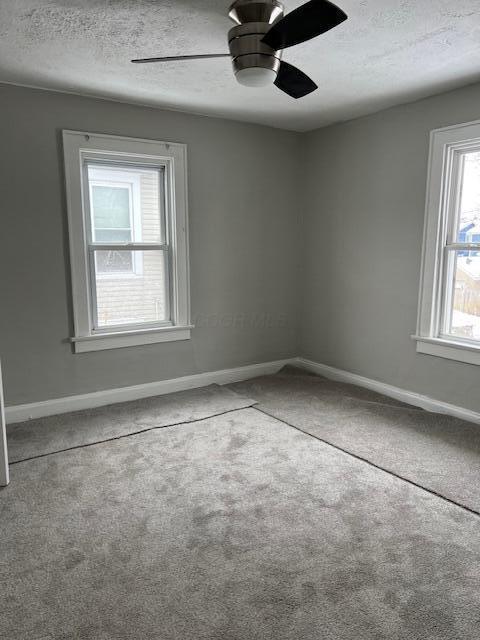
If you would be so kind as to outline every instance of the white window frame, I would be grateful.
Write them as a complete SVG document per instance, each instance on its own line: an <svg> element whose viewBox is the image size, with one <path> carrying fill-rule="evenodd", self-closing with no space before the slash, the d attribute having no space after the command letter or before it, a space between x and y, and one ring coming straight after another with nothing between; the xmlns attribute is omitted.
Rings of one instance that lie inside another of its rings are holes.
<svg viewBox="0 0 480 640"><path fill-rule="evenodd" d="M187 188L187 168L186 145L182 144L75 131L63 130L63 141L70 250L73 308L75 335L70 338L76 353L163 342L189 339L191 334L189 283ZM170 320L166 322L112 327L99 329L94 327L92 304L94 290L91 286L90 262L88 240L89 208L86 202L88 195L88 186L85 171L86 162L118 162L120 166L153 166L162 167L165 175L165 211L167 240L165 245L137 242L107 246L125 250L134 246L138 249L168 251L170 288Z"/></svg>
<svg viewBox="0 0 480 640"><path fill-rule="evenodd" d="M456 249L480 250L480 243L467 244L455 242L452 236L453 221L460 195L459 188L459 164L462 154L471 151L480 151L480 121L438 129L431 132L422 259L417 326L416 334L412 337L416 342L417 352L480 366L480 342L450 336L445 334L443 313L446 303L444 296L448 295L447 287L448 253Z"/></svg>

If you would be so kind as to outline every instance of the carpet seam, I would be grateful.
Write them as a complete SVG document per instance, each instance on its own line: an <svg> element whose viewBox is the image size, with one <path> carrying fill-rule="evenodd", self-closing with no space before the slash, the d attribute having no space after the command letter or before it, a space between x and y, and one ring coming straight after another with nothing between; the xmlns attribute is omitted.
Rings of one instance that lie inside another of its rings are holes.
<svg viewBox="0 0 480 640"><path fill-rule="evenodd" d="M250 408L279 421L287 426L292 428L325 444L343 453L386 473L436 497L437 497L474 515L480 518L480 512L463 504L451 499L436 491L428 488L395 472L385 468L361 456L328 441L297 426L262 409L257 406L252 405Z"/></svg>
<svg viewBox="0 0 480 640"><path fill-rule="evenodd" d="M441 494L401 475L395 472L385 468L361 456L328 441L268 412L258 407L256 402L244 407L238 407L217 413L204 417L191 420L174 423L167 425L155 426L130 433L71 447L33 456L9 462L9 466L11 466L67 452L115 441L160 429L164 429L188 424L192 424L212 418L247 409L253 409L290 427L351 457L367 464L423 491L441 499L474 515L480 518L480 512Z"/></svg>
<svg viewBox="0 0 480 640"><path fill-rule="evenodd" d="M255 403L242 407L238 407L230 409L199 418L165 425L151 427L125 434L109 438L62 449L20 459L9 462L9 466L31 461L66 452L115 441L153 431L159 429L164 429L198 422L230 413L246 409L253 408Z"/></svg>

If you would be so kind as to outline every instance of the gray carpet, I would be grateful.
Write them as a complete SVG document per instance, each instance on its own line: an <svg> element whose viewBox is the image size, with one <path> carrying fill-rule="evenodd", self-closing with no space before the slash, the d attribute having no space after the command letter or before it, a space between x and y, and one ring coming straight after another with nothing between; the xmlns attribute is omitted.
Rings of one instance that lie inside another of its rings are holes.
<svg viewBox="0 0 480 640"><path fill-rule="evenodd" d="M480 426L448 416L424 411L359 387L336 382L292 368L287 368L277 374L230 385L231 389L255 399L259 402L258 407L267 413L396 474L480 513Z"/></svg>
<svg viewBox="0 0 480 640"><path fill-rule="evenodd" d="M0 622L1 637L20 640L478 640L480 623L480 517L335 449L250 407L190 424L151 431L11 465L12 484L0 493L0 583L2 591Z"/></svg>
<svg viewBox="0 0 480 640"><path fill-rule="evenodd" d="M196 420L253 405L254 401L218 385L214 384L209 386L145 399L37 419L7 426L7 435L10 461L14 462L28 458L104 440L120 437L152 428L163 427Z"/></svg>

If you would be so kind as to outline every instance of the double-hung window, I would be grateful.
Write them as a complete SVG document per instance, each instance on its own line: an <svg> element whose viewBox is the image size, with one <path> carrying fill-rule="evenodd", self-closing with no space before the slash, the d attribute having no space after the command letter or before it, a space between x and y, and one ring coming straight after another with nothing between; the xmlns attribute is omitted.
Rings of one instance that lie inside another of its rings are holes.
<svg viewBox="0 0 480 640"><path fill-rule="evenodd" d="M430 156L421 286L417 334L417 351L474 364L480 364L480 122L433 131L431 135Z"/></svg>
<svg viewBox="0 0 480 640"><path fill-rule="evenodd" d="M75 334L72 338L75 350L79 352L190 338L188 270L186 170L186 150L184 145L69 131L63 131L69 225Z"/></svg>

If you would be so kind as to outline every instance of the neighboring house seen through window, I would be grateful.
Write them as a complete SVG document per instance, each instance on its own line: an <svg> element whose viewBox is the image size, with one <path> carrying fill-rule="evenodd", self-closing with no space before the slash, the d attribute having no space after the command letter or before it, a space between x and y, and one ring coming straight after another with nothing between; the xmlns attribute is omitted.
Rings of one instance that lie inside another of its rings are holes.
<svg viewBox="0 0 480 640"><path fill-rule="evenodd" d="M75 318L75 335L72 339L77 351L82 351L189 338L188 271L186 225L186 166L184 146L157 142L88 134L66 131L64 137Z"/></svg>
<svg viewBox="0 0 480 640"><path fill-rule="evenodd" d="M89 165L88 170L90 212L91 216L92 238L94 242L142 242L141 213L141 204L139 200L140 186L137 173L124 171L120 169ZM98 274L133 274L139 272L138 265L135 269L133 252L122 252L115 249L96 253L96 269ZM158 216L158 211L153 213ZM134 188L136 192L134 199Z"/></svg>

